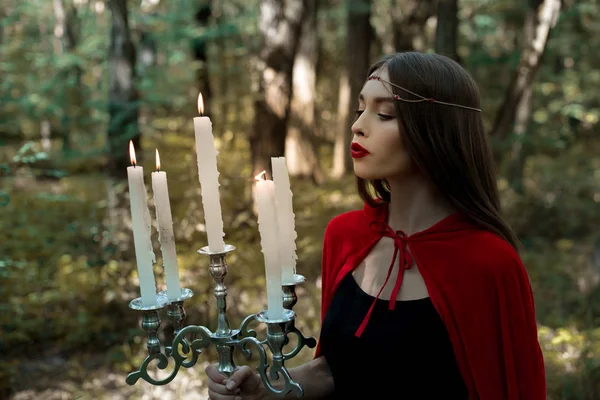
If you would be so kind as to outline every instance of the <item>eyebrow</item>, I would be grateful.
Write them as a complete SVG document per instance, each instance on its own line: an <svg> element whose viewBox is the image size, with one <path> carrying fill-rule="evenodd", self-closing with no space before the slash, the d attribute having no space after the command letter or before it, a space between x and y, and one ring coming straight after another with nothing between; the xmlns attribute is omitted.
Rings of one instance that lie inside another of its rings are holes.
<svg viewBox="0 0 600 400"><path fill-rule="evenodd" d="M379 103L388 102L393 103L394 101L393 97L385 96L383 97L375 97L372 99L375 103ZM364 97L362 93L358 96L359 101L364 101Z"/></svg>

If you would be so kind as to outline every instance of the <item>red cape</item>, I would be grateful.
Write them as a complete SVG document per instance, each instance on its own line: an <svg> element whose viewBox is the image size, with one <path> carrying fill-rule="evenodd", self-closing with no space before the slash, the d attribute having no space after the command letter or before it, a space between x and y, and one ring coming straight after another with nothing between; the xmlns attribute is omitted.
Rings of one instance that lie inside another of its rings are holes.
<svg viewBox="0 0 600 400"><path fill-rule="evenodd" d="M455 213L429 228L405 238L406 246L418 267L426 285L432 302L446 326L462 376L469 391L469 399L494 400L546 400L546 382L543 356L538 341L533 295L527 273L516 251L505 240L482 228L462 213ZM373 221L386 222L388 206L383 203L375 208L365 204L364 210L353 211L334 217L327 227L324 240L322 260L322 297L321 318L324 318L336 289L345 275L355 269L384 234L372 228ZM321 355L319 342L315 357Z"/></svg>

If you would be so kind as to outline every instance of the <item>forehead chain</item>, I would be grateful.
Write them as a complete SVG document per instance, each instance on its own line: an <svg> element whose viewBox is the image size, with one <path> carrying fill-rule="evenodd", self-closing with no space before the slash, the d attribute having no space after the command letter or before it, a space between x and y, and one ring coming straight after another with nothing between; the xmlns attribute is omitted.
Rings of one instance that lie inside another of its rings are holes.
<svg viewBox="0 0 600 400"><path fill-rule="evenodd" d="M391 93L394 100L408 102L410 103L425 102L444 104L445 105L458 107L475 111L481 112L481 109L476 108L453 103L446 102L434 99L435 98L427 98L411 91L407 89L393 83L383 79L381 77L373 75L373 76L368 77L368 80L377 80L386 83L403 91L413 95L420 99L411 99L413 100L403 98L396 94Z"/></svg>

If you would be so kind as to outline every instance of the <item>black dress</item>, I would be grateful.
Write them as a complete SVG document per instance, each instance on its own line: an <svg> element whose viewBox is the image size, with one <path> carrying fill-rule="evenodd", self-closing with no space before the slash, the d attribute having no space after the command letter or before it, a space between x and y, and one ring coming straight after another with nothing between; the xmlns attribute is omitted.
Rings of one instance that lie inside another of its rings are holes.
<svg viewBox="0 0 600 400"><path fill-rule="evenodd" d="M360 338L355 337L355 333L375 298L362 291L350 272L343 279L333 297L323 323L320 340L321 350L331 369L335 386L334 399L463 399L468 399L467 390L458 369L452 347L444 324L429 298L396 302L395 311L388 310L388 300L378 299L367 326Z"/></svg>

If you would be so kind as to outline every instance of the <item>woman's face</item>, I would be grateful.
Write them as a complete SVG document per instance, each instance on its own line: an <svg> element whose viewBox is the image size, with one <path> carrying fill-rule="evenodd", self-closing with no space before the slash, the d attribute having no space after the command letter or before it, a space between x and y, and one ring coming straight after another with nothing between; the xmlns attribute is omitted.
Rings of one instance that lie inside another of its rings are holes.
<svg viewBox="0 0 600 400"><path fill-rule="evenodd" d="M412 160L402 142L398 118L391 89L388 84L378 80L367 80L359 96L359 106L357 112L357 118L351 128L353 134L352 151L354 171L357 176L365 180L382 179L397 179L413 172L414 168ZM387 67L372 73L378 75L383 79L389 81ZM355 144L358 144L368 152L368 154L361 149Z"/></svg>

